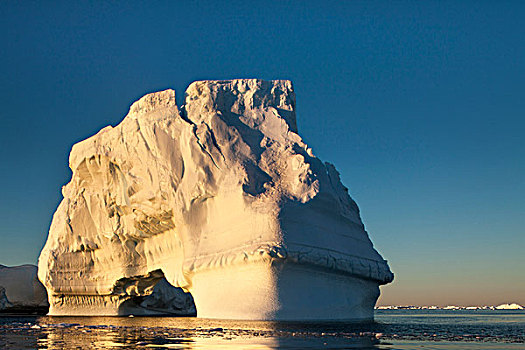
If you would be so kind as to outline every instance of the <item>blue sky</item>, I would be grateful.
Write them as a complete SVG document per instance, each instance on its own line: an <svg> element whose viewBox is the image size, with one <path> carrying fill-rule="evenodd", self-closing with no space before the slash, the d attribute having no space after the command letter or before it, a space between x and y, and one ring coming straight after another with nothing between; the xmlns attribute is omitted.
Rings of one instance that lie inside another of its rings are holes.
<svg viewBox="0 0 525 350"><path fill-rule="evenodd" d="M228 2L227 7L214 1L174 2L49 2L0 2L2 54L0 58L0 181L0 264L35 263L46 238L51 218L61 198L60 189L70 178L67 160L71 146L107 125L118 125L132 102L146 93L174 87L181 102L185 87L194 80L243 78L292 79L296 90L299 132L319 157L336 165L350 193L360 206L363 219L376 247L390 263L397 281L383 289L382 304L491 304L514 301L525 305L525 175L525 95L525 3L518 1L413 1L407 2L325 1Z"/></svg>

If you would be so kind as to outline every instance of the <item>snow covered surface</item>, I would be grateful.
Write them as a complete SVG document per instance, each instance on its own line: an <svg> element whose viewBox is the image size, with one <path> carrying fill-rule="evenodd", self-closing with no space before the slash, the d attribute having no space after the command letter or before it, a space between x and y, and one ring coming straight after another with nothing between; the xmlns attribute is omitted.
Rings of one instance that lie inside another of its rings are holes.
<svg viewBox="0 0 525 350"><path fill-rule="evenodd" d="M25 265L10 267L0 265L0 311L5 312L28 312L37 311L44 309L48 306L46 290L37 278L37 267L33 265Z"/></svg>
<svg viewBox="0 0 525 350"><path fill-rule="evenodd" d="M131 106L129 113L117 127L108 126L95 135L73 146L69 161L73 179L62 189L64 198L54 215L47 242L39 259L39 277L49 291L51 315L87 314L112 315L134 313L137 299L151 296L160 280L167 287L181 289L179 311L191 313L194 307L181 291L193 294L198 317L253 319L365 319L373 317L373 308L379 293L379 285L392 281L393 276L386 262L374 248L363 226L356 203L350 198L334 166L318 159L297 133L295 98L291 82L286 80L268 81L247 79L243 80L194 82L187 88L184 107L177 108L173 89L146 95ZM148 310L147 302L143 305L143 313ZM156 305L167 305L164 299Z"/></svg>

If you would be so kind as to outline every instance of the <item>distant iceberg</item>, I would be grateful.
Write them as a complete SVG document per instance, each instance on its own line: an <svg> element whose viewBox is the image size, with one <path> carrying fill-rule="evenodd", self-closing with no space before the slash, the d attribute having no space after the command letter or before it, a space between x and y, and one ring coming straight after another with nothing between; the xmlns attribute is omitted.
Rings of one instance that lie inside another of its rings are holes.
<svg viewBox="0 0 525 350"><path fill-rule="evenodd" d="M524 309L524 307L520 305L515 303L510 303L512 304L502 304L495 307L496 309L501 310L520 310Z"/></svg>
<svg viewBox="0 0 525 350"><path fill-rule="evenodd" d="M46 290L37 278L37 267L33 265L25 265L9 267L0 265L0 313L32 313L45 314L49 306L47 298Z"/></svg>
<svg viewBox="0 0 525 350"><path fill-rule="evenodd" d="M513 303L514 304L502 304L498 306L490 306L486 305L480 306L457 306L451 305L440 307L434 305L430 306L415 306L411 305L407 306L397 306L393 305L387 306L378 306L374 309L381 310L396 310L400 309L419 310L497 310L495 309L504 310L502 309L518 310L525 309L521 305Z"/></svg>
<svg viewBox="0 0 525 350"><path fill-rule="evenodd" d="M64 197L53 218L47 242L39 258L39 277L49 291L50 315L110 315L174 313L195 314L201 317L241 319L372 319L374 306L379 295L379 285L391 282L394 277L387 263L374 248L363 225L357 205L350 197L334 166L317 158L298 134L293 87L289 80L268 81L245 79L239 80L194 82L187 88L184 105L178 109L173 89L149 94L132 105L128 114L117 127L108 126L93 136L73 146L68 163L74 175L62 191Z"/></svg>

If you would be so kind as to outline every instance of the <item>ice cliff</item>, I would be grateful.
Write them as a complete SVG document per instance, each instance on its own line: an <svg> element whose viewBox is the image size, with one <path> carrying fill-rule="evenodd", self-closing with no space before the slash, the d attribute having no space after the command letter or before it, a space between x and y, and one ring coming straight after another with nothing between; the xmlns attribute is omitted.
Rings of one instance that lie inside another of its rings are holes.
<svg viewBox="0 0 525 350"><path fill-rule="evenodd" d="M9 267L0 265L0 313L46 313L49 306L47 299L46 290L37 277L37 267L33 265L25 265Z"/></svg>
<svg viewBox="0 0 525 350"><path fill-rule="evenodd" d="M363 226L356 203L350 198L334 166L317 158L297 133L294 92L290 80L267 81L249 79L243 80L194 82L187 89L183 106L178 109L173 89L146 95L132 105L128 114L117 127L108 126L93 136L73 146L68 163L73 173L71 181L62 189L63 199L54 215L46 244L39 259L39 277L48 290L51 315L88 314L112 315L162 313L191 314L196 310L199 317L251 319L368 319L373 317L373 307L379 294L378 285L392 281L393 276L387 264L374 248Z"/></svg>

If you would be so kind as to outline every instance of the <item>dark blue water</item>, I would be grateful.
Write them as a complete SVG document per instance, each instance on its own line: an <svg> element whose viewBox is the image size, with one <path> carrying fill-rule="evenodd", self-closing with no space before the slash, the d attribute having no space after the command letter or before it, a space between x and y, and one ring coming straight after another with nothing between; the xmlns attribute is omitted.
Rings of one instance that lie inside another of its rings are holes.
<svg viewBox="0 0 525 350"><path fill-rule="evenodd" d="M463 310L377 310L375 322L364 324L354 324L342 322L265 322L199 319L194 318L144 317L126 318L108 317L0 317L0 348L15 349L117 349L129 348L144 349L400 349L443 349L525 349L525 311Z"/></svg>

